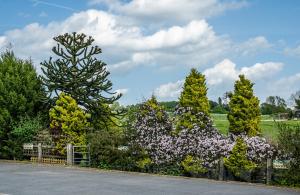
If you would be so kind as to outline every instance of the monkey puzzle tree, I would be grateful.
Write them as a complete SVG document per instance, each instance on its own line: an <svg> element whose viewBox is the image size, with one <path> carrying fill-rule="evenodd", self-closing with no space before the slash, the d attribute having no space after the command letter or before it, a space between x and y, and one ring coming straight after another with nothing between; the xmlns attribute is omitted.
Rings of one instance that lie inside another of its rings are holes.
<svg viewBox="0 0 300 195"><path fill-rule="evenodd" d="M258 98L254 96L253 89L252 89L254 84L243 75L240 75L238 80L235 82L234 89L234 93L229 95L230 99L229 106L230 110L227 116L229 123L229 131L234 134L238 135L244 133L250 136L255 136L260 134L259 121L260 123L260 113L259 102Z"/></svg>
<svg viewBox="0 0 300 195"><path fill-rule="evenodd" d="M59 92L64 92L72 96L78 104L84 107L87 111L91 113L93 124L105 123L111 119L111 117L118 115L119 113L112 112L109 106L120 98L121 94L112 93L112 82L108 79L109 73L106 68L106 64L95 57L102 52L98 46L91 46L94 41L93 37L88 37L84 34L79 34L75 33L60 35L54 38L58 45L52 49L52 50L57 57L54 61L52 57L47 61L41 62L43 75L41 78L50 95L58 96Z"/></svg>

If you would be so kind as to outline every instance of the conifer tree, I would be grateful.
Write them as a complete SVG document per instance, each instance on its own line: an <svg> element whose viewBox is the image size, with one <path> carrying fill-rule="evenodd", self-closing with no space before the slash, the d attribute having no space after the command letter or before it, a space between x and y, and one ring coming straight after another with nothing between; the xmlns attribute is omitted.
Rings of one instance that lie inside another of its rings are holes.
<svg viewBox="0 0 300 195"><path fill-rule="evenodd" d="M208 115L210 107L208 98L207 97L207 92L206 81L205 76L193 68L188 76L186 77L184 85L183 90L179 99L179 105L182 107L188 107L192 108L195 112L202 112Z"/></svg>
<svg viewBox="0 0 300 195"><path fill-rule="evenodd" d="M56 97L55 100L60 92L64 92L72 96L79 105L83 106L86 110L92 114L92 118L95 124L101 122L105 122L113 116L117 115L120 113L115 113L110 110L108 105L112 104L120 98L122 94L115 94L112 90L112 82L108 79L109 73L106 68L106 64L95 57L102 52L98 46L92 46L94 40L92 37L88 37L84 34L79 34L75 33L60 35L54 38L58 45L52 49L52 50L56 56L54 61L52 57L47 61L41 62L43 74L42 80L47 89L49 94L53 96L55 93Z"/></svg>
<svg viewBox="0 0 300 195"><path fill-rule="evenodd" d="M15 157L13 153L14 147L16 147L16 141L12 138L12 134L13 126L19 123L22 118L26 117L30 118L36 116L38 112L42 111L44 106L42 101L46 96L42 87L41 82L38 78L35 68L30 60L23 60L16 58L13 52L7 51L0 56L0 158L10 158Z"/></svg>
<svg viewBox="0 0 300 195"><path fill-rule="evenodd" d="M229 157L228 158L224 158L224 164L235 176L240 177L243 172L252 171L256 166L257 165L253 162L247 159L247 146L245 142L241 138L237 138L236 143L233 148Z"/></svg>
<svg viewBox="0 0 300 195"><path fill-rule="evenodd" d="M240 75L238 80L235 82L234 89L234 93L229 95L230 99L229 106L230 110L227 117L229 121L229 131L234 134L238 135L242 134L246 134L249 136L255 136L260 134L259 121L260 123L260 113L259 102L258 98L254 96L253 89L253 84L250 80L246 79L244 75Z"/></svg>
<svg viewBox="0 0 300 195"><path fill-rule="evenodd" d="M54 136L54 142L56 142L56 147L61 154L64 154L65 152L66 145L69 143L77 145L85 145L86 141L86 132L89 125L88 119L90 118L90 115L84 112L78 105L74 99L70 96L62 92L59 96L55 106L49 110L50 121L50 129L53 134L60 135L58 136Z"/></svg>
<svg viewBox="0 0 300 195"><path fill-rule="evenodd" d="M191 69L190 74L186 77L182 92L179 99L179 107L177 108L178 111L183 109L178 109L179 108L183 108L184 112L179 112L181 113L177 119L176 131L177 133L182 129L186 128L190 129L196 124L200 125L200 126L204 125L207 121L206 122L207 117L198 118L203 115L209 116L209 112L210 108L209 101L207 97L207 93L206 80L204 75L199 72L195 69ZM198 114L202 112L204 114Z"/></svg>

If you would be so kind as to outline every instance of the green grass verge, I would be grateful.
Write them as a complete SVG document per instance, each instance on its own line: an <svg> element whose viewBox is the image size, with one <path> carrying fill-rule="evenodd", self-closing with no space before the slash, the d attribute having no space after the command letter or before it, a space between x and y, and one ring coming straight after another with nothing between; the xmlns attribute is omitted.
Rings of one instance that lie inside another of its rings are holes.
<svg viewBox="0 0 300 195"><path fill-rule="evenodd" d="M265 115L266 116L262 116L262 120L260 124L260 127L262 131L263 136L267 139L269 140L276 141L279 133L279 130L276 123L284 123L288 125L297 126L295 125L300 125L300 121L288 120L290 121L279 121L275 122L273 121L271 116ZM211 114L215 126L222 134L227 135L228 133L228 131L229 123L227 119L227 116L223 114Z"/></svg>

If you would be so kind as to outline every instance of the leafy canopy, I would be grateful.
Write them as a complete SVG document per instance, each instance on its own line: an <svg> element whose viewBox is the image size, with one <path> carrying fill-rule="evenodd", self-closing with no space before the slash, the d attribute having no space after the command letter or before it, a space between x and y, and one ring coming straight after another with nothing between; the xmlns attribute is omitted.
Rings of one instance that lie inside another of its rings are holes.
<svg viewBox="0 0 300 195"><path fill-rule="evenodd" d="M40 80L38 79L36 71L31 61L29 60L23 60L16 58L13 52L7 51L1 55L0 60L0 157L7 158L12 158L11 152L15 144L11 134L14 124L18 123L22 118L27 117L34 117L39 112L43 110L43 100L45 96Z"/></svg>

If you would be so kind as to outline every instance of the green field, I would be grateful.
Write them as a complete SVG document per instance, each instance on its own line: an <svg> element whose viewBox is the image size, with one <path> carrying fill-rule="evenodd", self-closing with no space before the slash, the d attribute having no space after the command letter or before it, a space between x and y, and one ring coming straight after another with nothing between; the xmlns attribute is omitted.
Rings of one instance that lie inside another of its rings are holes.
<svg viewBox="0 0 300 195"><path fill-rule="evenodd" d="M298 124L300 125L300 121L288 120L290 121L280 121L274 122L271 116L267 115L263 115L262 118L262 120L260 124L260 129L261 127L263 136L270 140L276 141L277 139L278 134L279 130L276 123L283 123L294 126ZM227 135L228 131L229 122L228 122L226 114L211 114L215 127L222 133L226 135Z"/></svg>

